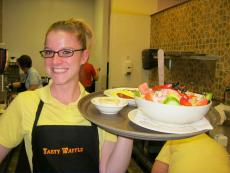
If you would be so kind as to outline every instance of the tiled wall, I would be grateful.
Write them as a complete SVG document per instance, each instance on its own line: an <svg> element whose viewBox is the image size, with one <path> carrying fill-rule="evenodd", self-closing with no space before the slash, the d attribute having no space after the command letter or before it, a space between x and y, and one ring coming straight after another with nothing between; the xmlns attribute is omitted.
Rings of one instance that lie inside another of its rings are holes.
<svg viewBox="0 0 230 173"><path fill-rule="evenodd" d="M189 86L190 89L197 92L209 91L213 92L216 99L221 100L224 98L224 91L227 86L230 86L230 0L191 0L180 5L152 15L151 18L151 48L161 48L167 51L188 51L218 56L219 58L216 62L212 61L186 60L176 60L172 62L172 69L165 68L166 77L165 82L179 82ZM157 83L157 69L153 69L150 80L152 84Z"/></svg>

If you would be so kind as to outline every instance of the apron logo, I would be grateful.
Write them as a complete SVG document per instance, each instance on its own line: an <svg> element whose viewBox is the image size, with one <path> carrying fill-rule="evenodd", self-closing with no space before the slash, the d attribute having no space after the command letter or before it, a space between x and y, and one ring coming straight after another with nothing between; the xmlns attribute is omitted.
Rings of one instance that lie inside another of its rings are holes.
<svg viewBox="0 0 230 173"><path fill-rule="evenodd" d="M43 155L58 155L69 154L80 153L84 152L84 148L82 147L71 148L67 147L63 147L59 149L55 149L43 148Z"/></svg>

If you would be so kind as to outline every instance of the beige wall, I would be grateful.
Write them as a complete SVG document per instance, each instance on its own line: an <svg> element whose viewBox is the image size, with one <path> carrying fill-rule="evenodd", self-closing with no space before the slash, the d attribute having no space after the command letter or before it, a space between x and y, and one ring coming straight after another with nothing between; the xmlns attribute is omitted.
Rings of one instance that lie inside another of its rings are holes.
<svg viewBox="0 0 230 173"><path fill-rule="evenodd" d="M45 71L43 65L43 61L38 52L43 48L43 43L44 35L49 25L55 21L72 17L85 19L91 25L95 33L95 45L90 58L90 62L101 68L100 79L97 83L97 90L105 89L106 79L106 65L107 61L110 61L110 68L111 70L110 81L114 81L110 85L111 87L120 86L136 86L142 81L148 80L148 72L143 70L141 64L141 53L142 49L149 48L150 44L150 16L156 9L156 0L116 0L112 2L113 11L110 17L110 0L40 0L20 0L20 4L17 0L3 0L3 42L5 43L4 47L8 48L9 52L9 56L13 56L18 57L23 54L27 54L32 56L34 65L42 75L45 75ZM131 77L125 77L120 69L118 74L115 70L121 68L121 63L125 60L128 55L134 64L134 71Z"/></svg>
<svg viewBox="0 0 230 173"><path fill-rule="evenodd" d="M110 0L97 0L95 6L95 14L94 18L95 24L94 23L95 29L95 35L97 36L95 40L95 54L93 59L92 60L93 65L94 63L95 68L100 68L99 80L96 83L96 90L104 90L106 87L106 64L108 60L109 47L109 28L110 8Z"/></svg>
<svg viewBox="0 0 230 173"><path fill-rule="evenodd" d="M112 6L110 32L110 44L109 61L110 65L109 78L109 88L118 87L136 87L142 82L148 80L149 72L142 69L141 56L141 52L142 50L150 47L150 16L156 9L156 1L152 0L112 0ZM124 64L127 59L133 63L133 70L131 75L124 75Z"/></svg>
<svg viewBox="0 0 230 173"><path fill-rule="evenodd" d="M159 0L112 0L112 12L115 13L128 14L145 15L149 15L156 11L157 7L157 1Z"/></svg>
<svg viewBox="0 0 230 173"><path fill-rule="evenodd" d="M55 21L62 19L67 19L72 17L77 18L81 18L85 20L95 29L94 24L95 0L35 0L3 0L3 42L6 44L4 45L9 51L9 56L13 56L18 57L23 54L27 54L33 57L33 61L34 67L38 69L43 76L45 73L43 66L43 61L41 57L38 52L43 48L44 35L49 25Z"/></svg>

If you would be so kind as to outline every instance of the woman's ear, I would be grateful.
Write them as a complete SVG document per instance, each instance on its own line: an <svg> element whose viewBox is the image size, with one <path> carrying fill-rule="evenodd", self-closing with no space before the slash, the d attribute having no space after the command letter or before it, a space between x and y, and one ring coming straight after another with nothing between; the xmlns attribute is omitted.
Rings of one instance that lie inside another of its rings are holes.
<svg viewBox="0 0 230 173"><path fill-rule="evenodd" d="M83 50L80 64L81 64L81 65L86 63L88 61L89 57L89 52L86 48L86 50Z"/></svg>

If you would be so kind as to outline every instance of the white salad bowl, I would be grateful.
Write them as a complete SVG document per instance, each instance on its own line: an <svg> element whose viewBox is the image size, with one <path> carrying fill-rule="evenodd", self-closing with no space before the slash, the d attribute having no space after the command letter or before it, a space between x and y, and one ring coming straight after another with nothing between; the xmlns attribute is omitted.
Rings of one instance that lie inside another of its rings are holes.
<svg viewBox="0 0 230 173"><path fill-rule="evenodd" d="M91 100L91 103L95 105L95 106L101 113L106 114L116 114L127 105L128 105L128 101L126 101L126 100L114 97L105 97L101 96L103 97L96 97Z"/></svg>
<svg viewBox="0 0 230 173"><path fill-rule="evenodd" d="M166 123L177 124L186 124L194 122L202 119L208 112L212 103L211 101L208 105L198 106L190 106L174 105L170 105L158 103L146 100L140 97L135 98L135 99L138 109L145 115L154 120Z"/></svg>

